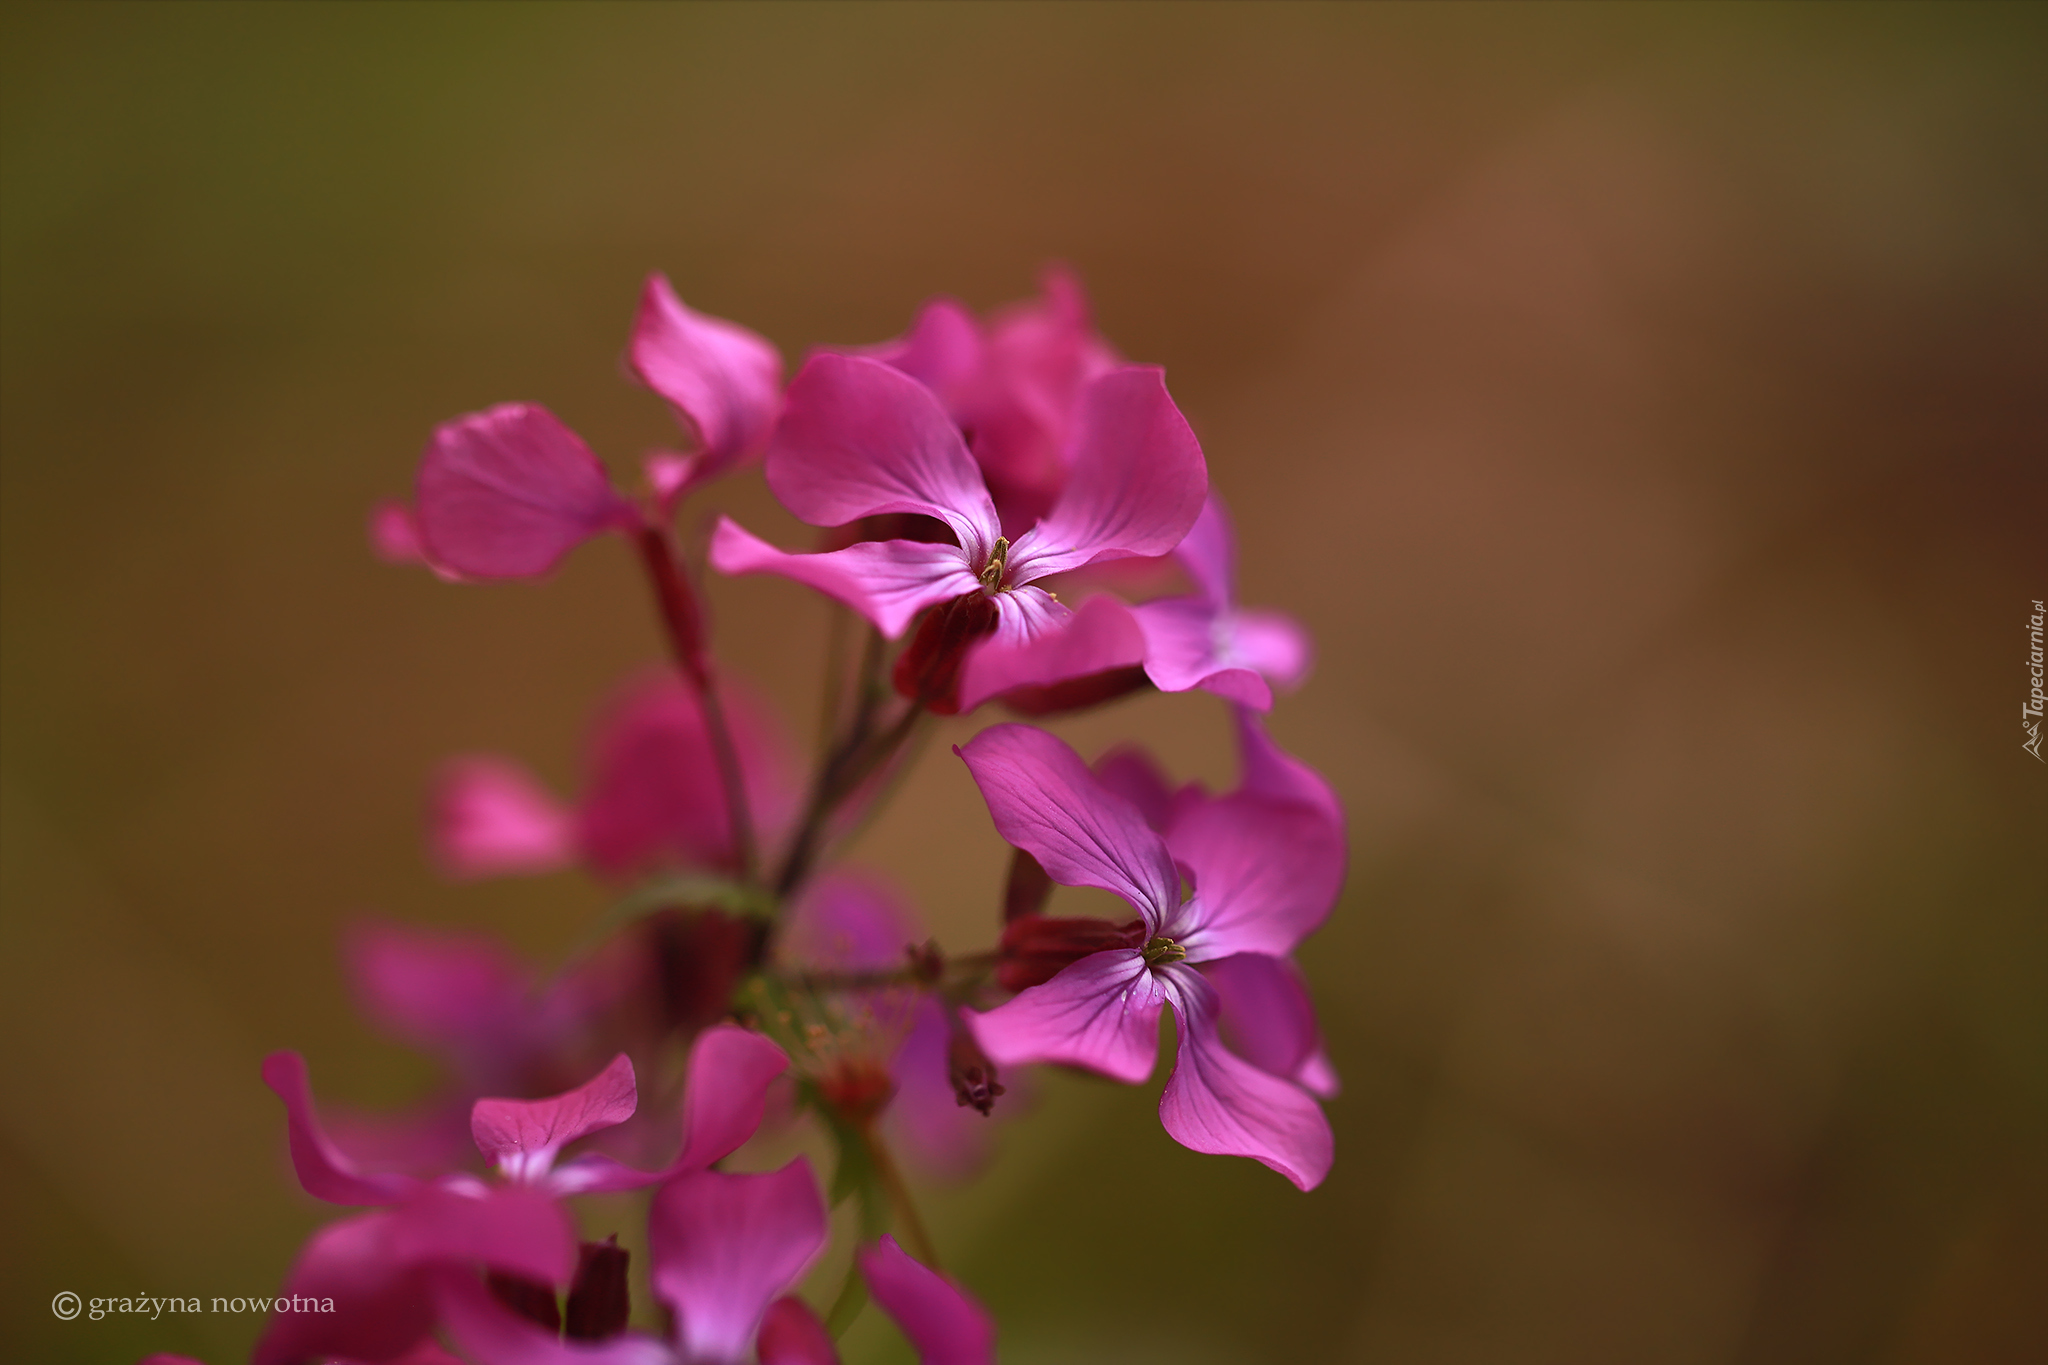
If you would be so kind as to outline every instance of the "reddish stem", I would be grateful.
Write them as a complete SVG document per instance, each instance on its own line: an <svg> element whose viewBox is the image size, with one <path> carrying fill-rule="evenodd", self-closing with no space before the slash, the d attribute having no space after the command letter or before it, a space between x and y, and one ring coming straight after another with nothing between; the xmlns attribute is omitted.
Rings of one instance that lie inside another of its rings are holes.
<svg viewBox="0 0 2048 1365"><path fill-rule="evenodd" d="M651 523L641 526L636 539L657 599L660 614L681 674L699 698L727 806L732 838L742 880L751 883L756 876L756 850L741 764L705 650L702 612L667 529Z"/></svg>

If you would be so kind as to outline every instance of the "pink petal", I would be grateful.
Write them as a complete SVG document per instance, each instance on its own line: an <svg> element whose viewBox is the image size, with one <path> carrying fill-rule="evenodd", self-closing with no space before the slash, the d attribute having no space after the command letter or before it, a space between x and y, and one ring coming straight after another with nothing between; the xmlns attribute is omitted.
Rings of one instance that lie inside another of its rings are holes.
<svg viewBox="0 0 2048 1365"><path fill-rule="evenodd" d="M895 1320L917 1351L921 1365L994 1365L996 1325L983 1307L950 1280L919 1263L902 1250L893 1237L885 1234L876 1244L857 1251L858 1264L876 1301Z"/></svg>
<svg viewBox="0 0 2048 1365"><path fill-rule="evenodd" d="M331 1143L320 1127L313 1103L304 1059L296 1052L282 1051L269 1054L262 1066L263 1081L286 1104L291 1158L303 1188L316 1198L343 1205L376 1205L396 1203L420 1187L414 1177L390 1173L363 1173Z"/></svg>
<svg viewBox="0 0 2048 1365"><path fill-rule="evenodd" d="M1235 589L1235 546L1231 522L1219 496L1212 490L1194 524L1173 553L1194 580L1202 598L1213 608L1226 611L1233 605Z"/></svg>
<svg viewBox="0 0 2048 1365"><path fill-rule="evenodd" d="M411 509L405 502L394 499L385 499L373 504L368 520L368 537L374 553L385 562L397 564L422 564L426 562Z"/></svg>
<svg viewBox="0 0 2048 1365"><path fill-rule="evenodd" d="M950 409L960 395L961 388L978 374L984 362L983 346L978 323L962 305L950 298L935 298L922 307L911 329L902 339L859 351L918 380L934 392Z"/></svg>
<svg viewBox="0 0 2048 1365"><path fill-rule="evenodd" d="M899 540L859 542L838 551L793 554L779 550L722 516L714 531L709 556L712 567L729 576L765 572L788 578L819 590L860 613L889 638L898 638L916 614L926 607L981 589L957 546Z"/></svg>
<svg viewBox="0 0 2048 1365"><path fill-rule="evenodd" d="M985 1053L999 1065L1046 1062L1079 1066L1127 1083L1142 1083L1150 1074L1157 1056L1158 1020L1165 998L1137 949L1119 949L1096 953L1068 965L1046 982L1029 988L988 1013L965 1012L965 1019Z"/></svg>
<svg viewBox="0 0 2048 1365"><path fill-rule="evenodd" d="M385 1210L346 1218L315 1231L287 1274L281 1293L333 1301L333 1313L282 1313L272 1317L252 1355L253 1365L299 1365L307 1359L392 1360L430 1337L436 1318L429 1271L394 1255L391 1237L395 1215Z"/></svg>
<svg viewBox="0 0 2048 1365"><path fill-rule="evenodd" d="M1241 769L1239 791L1265 799L1296 802L1313 806L1341 832L1346 823L1342 805L1333 788L1310 766L1283 750L1272 740L1258 716L1239 709L1234 717L1238 734Z"/></svg>
<svg viewBox="0 0 2048 1365"><path fill-rule="evenodd" d="M465 1354L483 1365L676 1365L674 1356L664 1344L634 1332L600 1342L567 1341L503 1307L475 1275L445 1272L435 1277L436 1302L451 1339Z"/></svg>
<svg viewBox="0 0 2048 1365"><path fill-rule="evenodd" d="M672 1170L688 1171L706 1168L746 1142L760 1125L769 1085L787 1069L790 1060L780 1047L761 1035L727 1023L705 1030L693 1043L688 1061L683 1104L683 1147Z"/></svg>
<svg viewBox="0 0 2048 1365"><path fill-rule="evenodd" d="M1252 669L1284 689L1293 689L1305 679L1313 663L1314 647L1306 629L1284 613L1261 609L1240 609L1231 614L1225 625L1224 657Z"/></svg>
<svg viewBox="0 0 2048 1365"><path fill-rule="evenodd" d="M491 579L530 577L546 573L564 554L594 534L634 524L639 514L614 492L603 469L583 441L544 408L531 404L506 404L441 425L429 443L418 473L414 511L421 547L430 560L467 577Z"/></svg>
<svg viewBox="0 0 2048 1365"><path fill-rule="evenodd" d="M1185 967L1167 967L1161 974L1169 980L1179 1032L1178 1060L1160 1102L1160 1118L1168 1134L1182 1145L1199 1152L1250 1157L1282 1174L1303 1191L1321 1183L1332 1164L1334 1141L1328 1122L1317 1103L1299 1088L1233 1055L1215 1035L1216 997L1201 975Z"/></svg>
<svg viewBox="0 0 2048 1365"><path fill-rule="evenodd" d="M1162 931L1185 948L1189 960L1198 962L1244 952L1284 955L1325 920L1342 887L1346 858L1343 834L1319 810L1299 805L1274 803L1240 793L1196 806L1177 817L1167 842L1174 856L1194 873L1195 895Z"/></svg>
<svg viewBox="0 0 2048 1365"><path fill-rule="evenodd" d="M1166 392L1162 370L1130 365L1096 378L1082 393L1071 472L1064 494L1046 519L1020 539L1009 556L1011 582L1022 583L1105 559L1162 554L1176 547L1199 516L1207 490L1207 471L1198 441Z"/></svg>
<svg viewBox="0 0 2048 1365"><path fill-rule="evenodd" d="M1225 622L1207 602L1193 596L1155 600L1130 609L1143 634L1146 674L1161 691L1178 692L1201 686L1261 711L1271 709L1272 693L1265 681L1226 653Z"/></svg>
<svg viewBox="0 0 2048 1365"><path fill-rule="evenodd" d="M1121 745L1099 756L1091 770L1104 788L1124 798L1137 808L1152 828L1163 833L1171 820L1175 807L1176 791L1149 753L1136 745Z"/></svg>
<svg viewBox="0 0 2048 1365"><path fill-rule="evenodd" d="M809 360L789 387L787 410L770 446L766 467L768 483L782 504L806 523L833 527L867 516L901 511L932 516L948 524L970 564L981 565L1001 531L983 479L953 422L925 386L877 360L820 353Z"/></svg>
<svg viewBox="0 0 2048 1365"><path fill-rule="evenodd" d="M787 961L810 968L838 970L884 968L903 964L907 946L922 940L926 934L898 891L870 875L835 869L807 885L778 935L777 952Z"/></svg>
<svg viewBox="0 0 2048 1365"><path fill-rule="evenodd" d="M550 1193L519 1186L484 1185L478 1181L453 1181L424 1188L394 1211L390 1240L391 1256L412 1263L440 1262L464 1265L478 1264L553 1285L566 1283L576 1262L577 1238L566 1212Z"/></svg>
<svg viewBox="0 0 2048 1365"><path fill-rule="evenodd" d="M654 496L656 506L663 520L669 518L680 501L686 494L718 472L699 455L686 455L668 451L657 451L644 456L642 464L643 475Z"/></svg>
<svg viewBox="0 0 2048 1365"><path fill-rule="evenodd" d="M1056 604L1029 586L996 595L999 610L1007 605L1009 613L999 617L997 634L973 652L965 667L960 695L961 711L969 711L988 698L1017 687L1049 685L1139 663L1145 658L1145 638L1124 602L1105 596L1092 597L1077 611L1057 616L1049 609Z"/></svg>
<svg viewBox="0 0 2048 1365"><path fill-rule="evenodd" d="M1323 1052L1310 996L1298 970L1290 960L1259 954L1241 954L1202 963L1202 973L1219 997L1219 1021L1224 1039L1239 1056L1271 1074L1289 1079L1325 1099L1338 1093L1337 1077Z"/></svg>
<svg viewBox="0 0 2048 1365"><path fill-rule="evenodd" d="M372 922L352 927L344 937L343 956L358 1005L371 1021L400 1040L448 1059L457 1069L483 1082L511 1074L538 1043L534 972L494 938L485 934L423 929Z"/></svg>
<svg viewBox="0 0 2048 1365"><path fill-rule="evenodd" d="M491 757L456 758L443 766L433 788L431 842L436 858L447 875L461 879L552 871L570 865L576 854L573 816L525 770L507 761Z"/></svg>
<svg viewBox="0 0 2048 1365"><path fill-rule="evenodd" d="M701 1171L681 1175L656 1192L648 1218L654 1294L676 1312L676 1338L685 1361L742 1362L750 1353L769 1303L791 1289L825 1246L829 1233L827 1214L808 1161L801 1157L770 1174L729 1174Z"/></svg>
<svg viewBox="0 0 2048 1365"><path fill-rule="evenodd" d="M1031 853L1055 881L1068 886L1093 886L1115 892L1136 907L1154 929L1180 906L1180 878L1165 844L1131 803L1102 786L1069 746L1047 732L1019 723L988 727L957 753L966 761L987 802L997 830L1010 843Z"/></svg>
<svg viewBox="0 0 2048 1365"><path fill-rule="evenodd" d="M756 1344L759 1365L840 1365L840 1358L831 1337L816 1315L802 1299L786 1295L772 1303L765 1314Z"/></svg>
<svg viewBox="0 0 2048 1365"><path fill-rule="evenodd" d="M780 354L772 344L745 327L690 310L678 299L665 276L655 273L645 284L629 350L630 365L643 382L671 403L682 422L696 432L701 443L699 480L713 476L764 444L779 412L782 369Z"/></svg>
<svg viewBox="0 0 2048 1365"><path fill-rule="evenodd" d="M638 1106L634 1069L629 1058L621 1052L602 1072L585 1084L558 1095L536 1100L486 1098L476 1101L470 1123L479 1151L509 1180L526 1184L546 1176L561 1146L593 1132L618 1125L632 1116Z"/></svg>
<svg viewBox="0 0 2048 1365"><path fill-rule="evenodd" d="M607 877L622 878L664 861L699 867L728 869L734 861L727 804L699 701L673 672L665 671L626 686L601 714L591 742L590 776L580 809L578 841L592 865ZM735 686L720 686L739 759L753 821L764 842L774 843L792 820L799 798L792 749L767 709Z"/></svg>

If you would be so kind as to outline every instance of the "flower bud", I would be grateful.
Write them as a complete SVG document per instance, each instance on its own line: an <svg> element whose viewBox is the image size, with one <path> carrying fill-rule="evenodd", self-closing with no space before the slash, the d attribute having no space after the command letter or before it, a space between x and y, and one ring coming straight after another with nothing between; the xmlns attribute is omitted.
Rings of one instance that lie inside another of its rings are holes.
<svg viewBox="0 0 2048 1365"><path fill-rule="evenodd" d="M578 1340L605 1340L624 1332L631 1312L628 1279L629 1251L618 1246L616 1234L605 1241L580 1243L577 1268L566 1300L563 1330L566 1338Z"/></svg>
<svg viewBox="0 0 2048 1365"><path fill-rule="evenodd" d="M1118 948L1138 948L1144 941L1144 923L1134 920L1123 927L1095 918L1056 917L1028 914L1007 925L1000 940L999 959L995 974L998 984L1013 993L1047 981L1065 967L1093 953Z"/></svg>

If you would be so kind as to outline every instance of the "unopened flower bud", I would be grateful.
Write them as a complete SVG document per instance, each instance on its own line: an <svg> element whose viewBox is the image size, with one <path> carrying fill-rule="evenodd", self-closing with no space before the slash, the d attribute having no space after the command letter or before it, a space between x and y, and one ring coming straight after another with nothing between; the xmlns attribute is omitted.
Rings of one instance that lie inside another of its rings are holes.
<svg viewBox="0 0 2048 1365"><path fill-rule="evenodd" d="M577 1268L566 1300L563 1329L566 1338L580 1340L605 1340L624 1332L631 1312L628 1279L629 1251L618 1246L615 1234L603 1242L580 1243Z"/></svg>
<svg viewBox="0 0 2048 1365"><path fill-rule="evenodd" d="M486 1283L491 1294L496 1300L519 1315L553 1332L560 1331L562 1322L554 1288L545 1282L510 1273L493 1270L486 1273Z"/></svg>
<svg viewBox="0 0 2048 1365"><path fill-rule="evenodd" d="M979 590L929 608L911 642L899 658L893 676L895 690L938 714L956 714L959 709L959 685L968 650L995 630L999 613L994 601Z"/></svg>
<svg viewBox="0 0 2048 1365"><path fill-rule="evenodd" d="M1002 921L1007 925L1029 915L1039 915L1049 898L1054 883L1033 855L1019 847L1014 852L1005 889Z"/></svg>
<svg viewBox="0 0 2048 1365"><path fill-rule="evenodd" d="M961 1026L957 1011L948 1011L952 1025L948 1053L949 1077L959 1106L973 1108L985 1117L991 1113L995 1099L1007 1091L998 1081L995 1065L985 1054L968 1030Z"/></svg>
<svg viewBox="0 0 2048 1365"><path fill-rule="evenodd" d="M1007 925L1001 938L995 977L1001 987L1014 993L1045 982L1067 966L1094 953L1117 948L1136 948L1145 941L1142 920L1119 926L1104 920L1080 917L1050 917L1033 914L1025 916Z"/></svg>

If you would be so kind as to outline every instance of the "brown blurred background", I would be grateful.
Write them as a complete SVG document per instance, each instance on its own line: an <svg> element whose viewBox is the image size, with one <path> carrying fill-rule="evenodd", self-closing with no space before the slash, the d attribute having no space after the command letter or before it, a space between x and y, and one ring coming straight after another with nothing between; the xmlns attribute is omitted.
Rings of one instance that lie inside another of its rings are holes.
<svg viewBox="0 0 2048 1365"><path fill-rule="evenodd" d="M2048 1360L2048 775L2020 750L2026 614L2048 590L2048 27L2027 7L8 7L5 13L0 390L4 440L4 914L0 1094L6 1357L125 1362L152 1348L239 1359L255 1319L55 1321L52 1294L267 1294L319 1210L293 1188L258 1058L297 1046L330 1099L396 1104L431 1073L354 1019L333 948L354 916L498 929L532 953L560 953L605 901L576 876L452 888L421 856L422 784L446 753L504 749L569 784L589 706L660 643L623 549L587 547L544 586L458 589L371 561L362 528L372 498L402 492L432 423L514 397L548 403L621 469L672 429L617 366L640 279L662 268L689 302L803 348L893 336L936 291L985 307L1029 294L1042 261L1071 261L1126 355L1163 363L1241 525L1244 599L1296 611L1318 634L1320 669L1273 726L1346 795L1355 845L1346 903L1304 952L1342 1075L1336 1174L1308 1197L1252 1163L1186 1154L1159 1132L1150 1091L1054 1077L980 1184L927 1196L953 1266L1000 1315L1012 1362L1918 1362ZM859 854L912 889L950 946L985 945L1004 861L964 772L939 744ZM793 585L751 579L714 587L724 652L808 724L821 613ZM1231 776L1221 706L1198 694L1129 704L1063 727L1085 749L1136 733L1184 775ZM756 474L702 500L784 534ZM907 1359L870 1313L850 1358Z"/></svg>

